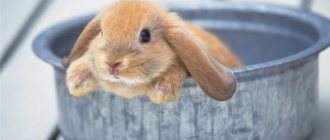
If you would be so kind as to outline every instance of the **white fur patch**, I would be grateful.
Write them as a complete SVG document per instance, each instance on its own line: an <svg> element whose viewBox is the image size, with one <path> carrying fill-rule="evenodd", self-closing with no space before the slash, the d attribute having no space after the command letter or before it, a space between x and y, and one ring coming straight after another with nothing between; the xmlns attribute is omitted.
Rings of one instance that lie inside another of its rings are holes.
<svg viewBox="0 0 330 140"><path fill-rule="evenodd" d="M156 90L155 93L158 98L162 98L164 95L163 91L159 90Z"/></svg>
<svg viewBox="0 0 330 140"><path fill-rule="evenodd" d="M127 58L123 58L122 61L122 65L124 66L128 66L130 64L128 59Z"/></svg>
<svg viewBox="0 0 330 140"><path fill-rule="evenodd" d="M120 76L116 77L112 75L108 75L108 76L103 77L103 79L111 82L118 83L123 83L129 85L135 86L136 85L145 83L146 81L140 78L126 79L128 78L122 77Z"/></svg>

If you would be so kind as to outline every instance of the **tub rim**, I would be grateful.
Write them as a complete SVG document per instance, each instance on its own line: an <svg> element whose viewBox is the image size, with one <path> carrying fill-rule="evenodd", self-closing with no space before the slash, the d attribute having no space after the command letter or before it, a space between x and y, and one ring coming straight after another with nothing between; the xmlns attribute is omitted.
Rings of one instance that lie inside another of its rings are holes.
<svg viewBox="0 0 330 140"><path fill-rule="evenodd" d="M272 4L261 3L241 2L219 2L219 5L206 10L212 10L212 8L227 10L242 11L246 11L264 13L268 13L286 16L301 20L310 25L317 31L319 37L314 44L305 49L298 52L294 54L277 59L265 62L254 64L232 69L237 78L246 74L249 73L281 66L290 63L296 62L303 59L317 54L328 47L329 47L330 43L330 20L326 18L315 13L309 11L287 6ZM51 44L58 34L59 34L65 30L72 28L84 21L88 22L95 14L87 14L89 15L84 15L77 18L70 19L63 22L58 23L39 33L32 43L33 51L39 58L55 67L65 71L65 69L62 63L61 58L56 55L52 50ZM178 10L198 10L195 8L181 8ZM187 77L186 81L192 79L189 77ZM201 10L204 8L197 8Z"/></svg>

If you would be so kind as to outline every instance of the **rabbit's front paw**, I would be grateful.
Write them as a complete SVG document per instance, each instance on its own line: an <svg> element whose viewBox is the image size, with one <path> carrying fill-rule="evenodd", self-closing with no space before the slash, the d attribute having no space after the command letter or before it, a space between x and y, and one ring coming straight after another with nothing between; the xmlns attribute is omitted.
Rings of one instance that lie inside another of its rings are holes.
<svg viewBox="0 0 330 140"><path fill-rule="evenodd" d="M84 96L89 94L95 91L96 89L96 81L91 72L89 69L88 65L85 63L87 62L82 59L78 59L71 64L67 70L66 82L69 90L70 94L74 96Z"/></svg>
<svg viewBox="0 0 330 140"><path fill-rule="evenodd" d="M90 78L83 76L68 76L67 80L67 84L69 89L70 94L74 96L84 96L89 94L95 91L96 89L96 85L95 81L91 78Z"/></svg>
<svg viewBox="0 0 330 140"><path fill-rule="evenodd" d="M151 102L158 104L165 104L174 101L179 95L179 89L176 88L171 86L171 85L165 83L161 81L155 85L155 87L148 92L148 96Z"/></svg>
<svg viewBox="0 0 330 140"><path fill-rule="evenodd" d="M186 71L183 66L179 65L179 63L176 63L171 66L168 69L164 74L155 81L154 82L152 88L148 93L149 99L153 102L157 104L165 104L173 101L178 97L180 93L179 91L184 82L184 80L187 74Z"/></svg>

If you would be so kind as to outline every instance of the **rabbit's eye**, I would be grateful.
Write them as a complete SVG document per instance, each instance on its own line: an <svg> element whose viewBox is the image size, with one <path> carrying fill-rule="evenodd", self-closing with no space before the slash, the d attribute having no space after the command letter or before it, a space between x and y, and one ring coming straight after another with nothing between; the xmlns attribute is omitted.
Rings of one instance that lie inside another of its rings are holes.
<svg viewBox="0 0 330 140"><path fill-rule="evenodd" d="M149 42L151 37L150 34L149 30L145 29L143 29L140 34L140 42L145 43Z"/></svg>

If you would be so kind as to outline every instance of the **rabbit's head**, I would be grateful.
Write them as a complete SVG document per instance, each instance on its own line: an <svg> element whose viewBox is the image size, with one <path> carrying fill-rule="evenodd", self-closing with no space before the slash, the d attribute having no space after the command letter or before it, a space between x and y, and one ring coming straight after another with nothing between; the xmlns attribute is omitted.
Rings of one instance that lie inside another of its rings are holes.
<svg viewBox="0 0 330 140"><path fill-rule="evenodd" d="M174 61L182 60L183 64L197 83L207 94L216 99L222 100L230 98L235 90L235 80L232 72L217 62L216 63L205 48L203 41L198 38L185 27L185 23L175 14L167 11L163 6L149 2L137 0L123 0L109 7L108 7L95 17L85 28L79 37L69 57L68 64L73 63L84 55L89 57L84 59L90 62L89 68L94 78L107 82L116 83L131 86L147 83L156 77L161 75ZM69 65L69 72L75 73L74 69ZM75 83L84 83L76 79Z"/></svg>
<svg viewBox="0 0 330 140"><path fill-rule="evenodd" d="M162 34L164 28L161 22L162 17L167 13L164 7L152 3L139 1L124 0L107 8L103 11L88 24L78 41L76 43L70 57L70 61L88 52L92 64L91 68L95 77L102 80L130 85L135 85L147 82L160 75L171 64L175 57L175 54L169 46Z"/></svg>

